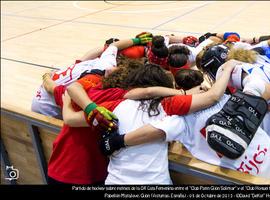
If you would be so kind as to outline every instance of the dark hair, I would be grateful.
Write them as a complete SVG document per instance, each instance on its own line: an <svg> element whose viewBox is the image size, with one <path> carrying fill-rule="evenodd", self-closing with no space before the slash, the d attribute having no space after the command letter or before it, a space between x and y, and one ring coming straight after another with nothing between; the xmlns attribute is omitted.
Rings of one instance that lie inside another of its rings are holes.
<svg viewBox="0 0 270 200"><path fill-rule="evenodd" d="M190 55L190 50L186 47L184 46L174 45L169 48L168 63L171 67L179 67L184 66L187 62L189 58L188 56Z"/></svg>
<svg viewBox="0 0 270 200"><path fill-rule="evenodd" d="M159 65L146 63L145 65L136 69L130 73L126 80L126 84L127 84L129 88L137 87L141 87L146 88L144 87L159 86L173 88L173 82L172 77L167 74L165 70L162 69ZM158 97L150 100L142 99L141 102L140 107L144 112L147 108L148 114L150 116L156 116L160 114L158 107L159 104L163 98L162 97Z"/></svg>
<svg viewBox="0 0 270 200"><path fill-rule="evenodd" d="M154 36L152 39L152 44L151 48L154 55L160 58L166 58L168 55L168 49L164 42L164 38L165 37L157 35L159 36Z"/></svg>
<svg viewBox="0 0 270 200"><path fill-rule="evenodd" d="M175 75L175 81L177 85L181 88L185 90L188 90L194 87L199 85L204 81L203 74L198 70L186 69L180 69Z"/></svg>
<svg viewBox="0 0 270 200"><path fill-rule="evenodd" d="M118 87L119 88L127 89L128 87L126 83L126 80L130 73L134 70L144 65L141 59L130 59L123 56L118 60L117 67L118 69L114 71L106 77L103 77L102 82L102 87L103 89L112 88Z"/></svg>

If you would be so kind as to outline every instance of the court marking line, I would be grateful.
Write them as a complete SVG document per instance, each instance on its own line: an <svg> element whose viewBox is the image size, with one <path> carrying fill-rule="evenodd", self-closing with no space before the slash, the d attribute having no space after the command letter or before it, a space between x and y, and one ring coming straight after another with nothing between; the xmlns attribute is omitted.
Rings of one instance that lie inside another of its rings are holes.
<svg viewBox="0 0 270 200"><path fill-rule="evenodd" d="M155 26L155 27L152 28L152 30L154 30L159 27L175 20L183 17L197 10L206 6L215 2L216 1L212 1L205 3L201 5L197 6L190 10L180 15L175 17L160 24Z"/></svg>
<svg viewBox="0 0 270 200"><path fill-rule="evenodd" d="M20 60L14 59L9 58L1 57L1 59L10 61L20 63L26 64L39 67L52 69L57 70L59 70L59 68L52 67L44 65L42 65L34 63L24 61Z"/></svg>
<svg viewBox="0 0 270 200"><path fill-rule="evenodd" d="M215 30L217 28L227 23L235 17L241 14L242 12L253 4L253 2L249 2L247 3L249 4L245 5L239 9L232 15L227 17L219 23L213 26L210 30L210 32Z"/></svg>
<svg viewBox="0 0 270 200"><path fill-rule="evenodd" d="M47 5L38 6L30 8L29 8L22 10L11 13L11 14L15 14L22 13L23 12L32 10L42 8L50 7L52 5L49 4Z"/></svg>
<svg viewBox="0 0 270 200"><path fill-rule="evenodd" d="M147 30L151 30L151 27L147 27L131 26L127 25L113 24L104 23L96 22L82 21L78 21L74 20L76 21L72 21L72 23L83 24L88 24L104 26L119 27L123 28L136 29L141 29L146 31ZM5 16L21 18L37 20L43 20L60 21L66 21L64 20L52 18L33 17L29 16L23 16L10 14L4 13L0 14L4 16ZM156 29L154 30L161 31L166 31L170 32L183 33L193 34L200 35L205 33L199 32L195 32L183 31L168 29Z"/></svg>
<svg viewBox="0 0 270 200"><path fill-rule="evenodd" d="M179 1L167 1L169 2L165 2L154 4L143 4L137 5L127 4L125 5L131 6L153 6L160 5L164 5L176 3ZM104 0L105 3L113 5L124 5L124 4L111 3L115 1L110 1ZM123 2L131 2L129 1L120 1Z"/></svg>
<svg viewBox="0 0 270 200"><path fill-rule="evenodd" d="M188 8L193 7L194 9L194 5L190 5L188 6L184 6L176 8L163 9L159 10L142 10L136 11L132 10L126 11L120 10L110 11L106 11L104 12L113 13L124 14L141 13L149 13L166 12L176 10L180 10L184 8ZM79 5L78 4L79 2L78 1L74 1L73 4L74 7L78 9L90 11L94 11L97 9L91 9L82 7ZM128 5L120 4L123 6L130 6ZM201 5L203 5L202 3ZM138 6L140 6L139 4Z"/></svg>
<svg viewBox="0 0 270 200"><path fill-rule="evenodd" d="M113 9L117 7L121 7L120 6L116 6L114 7L107 8L105 9L99 10L95 12L90 13L77 17L67 20L54 24L47 26L43 28L39 28L32 31L20 34L6 39L1 41L2 43L13 39L27 35L32 33L35 32L47 29L52 27L57 26L61 24L71 22L77 19L91 15L101 12L105 11L106 10Z"/></svg>
<svg viewBox="0 0 270 200"><path fill-rule="evenodd" d="M39 20L43 20L56 21L63 22L66 20L64 19L51 18L41 17L37 17L27 16L14 14L6 13L1 13L1 16L15 17L20 18L31 19L35 20L34 19ZM76 22L75 20L74 22Z"/></svg>

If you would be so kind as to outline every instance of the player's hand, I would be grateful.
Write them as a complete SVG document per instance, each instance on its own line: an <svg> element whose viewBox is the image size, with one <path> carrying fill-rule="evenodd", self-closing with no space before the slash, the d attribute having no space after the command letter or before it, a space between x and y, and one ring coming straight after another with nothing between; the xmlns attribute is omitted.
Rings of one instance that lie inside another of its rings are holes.
<svg viewBox="0 0 270 200"><path fill-rule="evenodd" d="M141 38L133 38L132 40L134 45L142 45L146 44L150 42L152 42L152 37L143 37Z"/></svg>
<svg viewBox="0 0 270 200"><path fill-rule="evenodd" d="M135 38L141 38L148 37L152 38L153 36L153 34L149 32L141 32L141 33L136 35Z"/></svg>
<svg viewBox="0 0 270 200"><path fill-rule="evenodd" d="M183 38L183 43L189 46L194 47L198 46L199 42L197 38L193 36L188 36Z"/></svg>
<svg viewBox="0 0 270 200"><path fill-rule="evenodd" d="M227 61L222 65L220 66L222 71L226 71L227 70L231 72L232 72L235 67L236 66L242 64L243 64L243 62L233 59L231 59Z"/></svg>
<svg viewBox="0 0 270 200"><path fill-rule="evenodd" d="M117 124L113 122L116 121L117 121L117 116L110 111L108 110L104 107L98 106L94 103L90 103L84 110L87 116L87 122L91 125L96 126L102 130L103 131L110 131L116 129L117 129Z"/></svg>
<svg viewBox="0 0 270 200"><path fill-rule="evenodd" d="M67 91L65 91L65 92L62 96L62 100L64 105L65 105L71 106L71 99Z"/></svg>
<svg viewBox="0 0 270 200"><path fill-rule="evenodd" d="M97 127L102 133L106 133L106 134L118 129L118 127L116 121L118 120L109 120L104 117L99 111L95 109L95 110L92 111L87 118L87 122L92 126Z"/></svg>
<svg viewBox="0 0 270 200"><path fill-rule="evenodd" d="M102 139L100 143L100 148L103 154L107 156L109 156L113 154L116 151L124 147L125 147L124 138L125 135L121 135L116 131L114 131L108 136Z"/></svg>
<svg viewBox="0 0 270 200"><path fill-rule="evenodd" d="M212 36L216 36L218 34L216 33L212 33L208 32L203 35L199 37L199 43L201 43L205 40Z"/></svg>
<svg viewBox="0 0 270 200"><path fill-rule="evenodd" d="M110 120L117 119L116 115L112 113L112 112L108 110L104 107L97 106L96 109L97 111L105 117L105 119Z"/></svg>
<svg viewBox="0 0 270 200"><path fill-rule="evenodd" d="M148 32L143 32L141 33L136 35L134 39L132 39L134 44L137 45L143 45L148 43L152 41L153 35L152 33Z"/></svg>

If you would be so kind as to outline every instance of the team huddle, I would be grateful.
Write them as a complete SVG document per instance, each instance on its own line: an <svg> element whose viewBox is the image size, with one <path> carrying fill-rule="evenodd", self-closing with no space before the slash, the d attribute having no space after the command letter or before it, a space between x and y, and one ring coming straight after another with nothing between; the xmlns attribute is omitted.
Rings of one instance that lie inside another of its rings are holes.
<svg viewBox="0 0 270 200"><path fill-rule="evenodd" d="M104 45L88 52L68 68L50 72L43 75L43 82L32 102L32 111L64 120L64 125L53 144L53 150L48 166L48 184L172 184L168 166L168 143L179 140L194 157L208 163L259 176L270 178L270 159L270 126L270 36L263 36L251 38L241 38L237 32L213 33L207 33L198 38L193 36L155 35L149 32L143 32L130 39L123 39L112 38L107 40Z"/></svg>

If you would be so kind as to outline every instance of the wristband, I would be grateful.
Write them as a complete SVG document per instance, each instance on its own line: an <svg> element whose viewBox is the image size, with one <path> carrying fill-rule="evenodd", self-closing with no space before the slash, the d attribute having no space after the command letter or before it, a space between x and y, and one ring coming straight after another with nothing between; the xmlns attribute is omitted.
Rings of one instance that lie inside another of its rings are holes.
<svg viewBox="0 0 270 200"><path fill-rule="evenodd" d="M124 147L127 147L128 146L125 141L125 135L127 134L123 134L123 137L122 135Z"/></svg>
<svg viewBox="0 0 270 200"><path fill-rule="evenodd" d="M124 141L125 134L123 135L119 135L118 140L119 146L118 150L121 148L128 146L125 144L125 139Z"/></svg>
<svg viewBox="0 0 270 200"><path fill-rule="evenodd" d="M257 43L256 42L256 38L254 36L253 38L253 44Z"/></svg>
<svg viewBox="0 0 270 200"><path fill-rule="evenodd" d="M141 41L140 38L133 38L132 41L133 41L133 45L136 45L140 44Z"/></svg>
<svg viewBox="0 0 270 200"><path fill-rule="evenodd" d="M91 112L98 106L93 102L89 104L88 104L84 110L84 111L87 115L87 117L90 113Z"/></svg>

